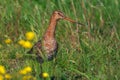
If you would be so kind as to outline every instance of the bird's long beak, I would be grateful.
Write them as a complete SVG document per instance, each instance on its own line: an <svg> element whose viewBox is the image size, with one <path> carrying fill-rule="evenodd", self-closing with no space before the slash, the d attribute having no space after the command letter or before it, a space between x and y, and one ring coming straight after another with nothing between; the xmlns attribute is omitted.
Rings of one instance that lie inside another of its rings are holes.
<svg viewBox="0 0 120 80"><path fill-rule="evenodd" d="M85 25L84 24L77 22L67 17L63 18L63 19L71 22L74 23L81 25Z"/></svg>

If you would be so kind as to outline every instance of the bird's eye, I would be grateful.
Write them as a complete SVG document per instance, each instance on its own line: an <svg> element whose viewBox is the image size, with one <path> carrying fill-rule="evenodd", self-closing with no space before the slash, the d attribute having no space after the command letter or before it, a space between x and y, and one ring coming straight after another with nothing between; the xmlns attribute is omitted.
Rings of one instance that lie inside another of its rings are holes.
<svg viewBox="0 0 120 80"><path fill-rule="evenodd" d="M57 13L61 16L64 17L64 15L60 13Z"/></svg>

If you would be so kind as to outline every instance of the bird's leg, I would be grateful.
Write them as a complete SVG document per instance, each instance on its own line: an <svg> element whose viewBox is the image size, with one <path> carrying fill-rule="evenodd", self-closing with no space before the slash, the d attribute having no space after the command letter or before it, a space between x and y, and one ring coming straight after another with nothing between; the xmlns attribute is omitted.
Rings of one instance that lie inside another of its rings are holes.
<svg viewBox="0 0 120 80"><path fill-rule="evenodd" d="M41 63L43 63L45 58L44 54L42 52L38 47L37 49L38 53L37 54L37 60Z"/></svg>
<svg viewBox="0 0 120 80"><path fill-rule="evenodd" d="M56 74L55 76L56 72L56 58L54 58L52 62L52 66L53 65L52 67L53 73L52 72L53 77L52 75L51 80L55 80L56 78Z"/></svg>
<svg viewBox="0 0 120 80"><path fill-rule="evenodd" d="M40 57L38 54L36 58L39 63L41 64L45 61L41 58L43 57Z"/></svg>
<svg viewBox="0 0 120 80"><path fill-rule="evenodd" d="M41 79L42 77L43 69L42 68L42 64L40 62L40 68L41 70L39 75Z"/></svg>
<svg viewBox="0 0 120 80"><path fill-rule="evenodd" d="M37 52L37 57L36 58L38 62L39 60L41 72L40 73L40 77L42 77L43 70L42 67L42 63L44 62L43 57L43 55L40 49L38 48L37 47L38 54ZM39 55L39 53L40 53L40 54Z"/></svg>

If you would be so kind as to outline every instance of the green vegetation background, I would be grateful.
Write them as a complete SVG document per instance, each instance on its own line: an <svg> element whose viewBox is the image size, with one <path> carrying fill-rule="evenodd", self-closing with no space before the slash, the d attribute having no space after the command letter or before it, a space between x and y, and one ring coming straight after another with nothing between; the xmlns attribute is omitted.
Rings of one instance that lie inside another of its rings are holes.
<svg viewBox="0 0 120 80"><path fill-rule="evenodd" d="M54 72L54 74L58 80L64 79L62 80L115 80L119 80L120 78L120 26L119 28L120 22L120 1L118 0L0 0L0 55L0 64L5 66L7 68L8 72L13 73L19 70L25 66L31 66L33 69L33 73L35 77L39 78L40 69L39 64L35 59L35 58L31 56L26 54L26 52L30 49L25 49L21 47L17 44L18 40L24 38L24 34L28 31L33 31L37 34L37 38L32 42L34 43L41 38L49 23L49 20L51 15L53 11L58 10L59 10L65 13L64 14L72 19L82 23L86 24L86 26L81 26L64 21L63 20L59 21L57 26L56 33L56 38L59 45L59 47L56 59L56 63L55 65L51 62L47 62L43 65L44 71L47 71L52 77ZM13 42L12 44L8 45L3 42L7 38L11 38Z"/></svg>

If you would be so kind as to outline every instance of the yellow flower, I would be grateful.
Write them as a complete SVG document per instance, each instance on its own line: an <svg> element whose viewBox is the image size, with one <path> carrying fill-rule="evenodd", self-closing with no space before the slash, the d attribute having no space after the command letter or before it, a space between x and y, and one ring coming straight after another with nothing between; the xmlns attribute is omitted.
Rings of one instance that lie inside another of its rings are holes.
<svg viewBox="0 0 120 80"><path fill-rule="evenodd" d="M25 40L20 40L19 39L18 44L23 46L25 42Z"/></svg>
<svg viewBox="0 0 120 80"><path fill-rule="evenodd" d="M9 44L13 41L10 39L6 39L5 42L7 44Z"/></svg>
<svg viewBox="0 0 120 80"><path fill-rule="evenodd" d="M22 70L19 71L19 73L24 75L32 71L31 67L27 66L29 67L26 67Z"/></svg>
<svg viewBox="0 0 120 80"><path fill-rule="evenodd" d="M18 41L18 45L19 44L25 48L31 48L32 47L32 43L28 41L23 40L19 40L21 41Z"/></svg>
<svg viewBox="0 0 120 80"><path fill-rule="evenodd" d="M29 67L25 67L24 70L29 73L30 72L32 71L31 67L27 66Z"/></svg>
<svg viewBox="0 0 120 80"><path fill-rule="evenodd" d="M49 74L45 72L42 74L43 78L45 78L49 77Z"/></svg>
<svg viewBox="0 0 120 80"><path fill-rule="evenodd" d="M9 74L5 74L5 78L7 79L11 79L13 77Z"/></svg>
<svg viewBox="0 0 120 80"><path fill-rule="evenodd" d="M28 73L24 70L20 70L19 73L20 74L24 75Z"/></svg>
<svg viewBox="0 0 120 80"><path fill-rule="evenodd" d="M0 80L4 80L4 78L1 74L0 76Z"/></svg>
<svg viewBox="0 0 120 80"><path fill-rule="evenodd" d="M1 74L5 74L6 72L6 71L4 66L0 65L0 72Z"/></svg>
<svg viewBox="0 0 120 80"><path fill-rule="evenodd" d="M33 40L35 36L35 33L33 32L27 32L25 35L27 40Z"/></svg>
<svg viewBox="0 0 120 80"><path fill-rule="evenodd" d="M25 41L23 45L24 48L32 48L32 43L28 41Z"/></svg>

